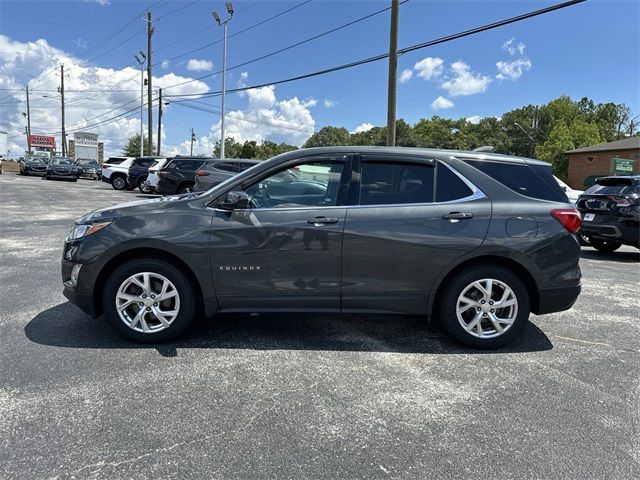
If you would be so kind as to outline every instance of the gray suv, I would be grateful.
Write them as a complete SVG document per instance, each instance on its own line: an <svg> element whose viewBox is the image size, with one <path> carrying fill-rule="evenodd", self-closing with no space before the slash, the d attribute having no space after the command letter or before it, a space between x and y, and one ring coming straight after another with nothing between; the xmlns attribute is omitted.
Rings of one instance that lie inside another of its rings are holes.
<svg viewBox="0 0 640 480"><path fill-rule="evenodd" d="M199 316L209 317L218 312L357 312L415 314L436 317L453 338L477 348L494 348L510 342L522 331L531 312L541 314L570 309L580 292L579 245L575 235L582 219L553 178L549 164L535 160L476 152L376 147L329 147L294 151L266 160L205 192L167 197L94 211L77 220L66 240L62 263L64 295L90 315L104 315L120 334L138 342L158 342L176 338Z"/></svg>

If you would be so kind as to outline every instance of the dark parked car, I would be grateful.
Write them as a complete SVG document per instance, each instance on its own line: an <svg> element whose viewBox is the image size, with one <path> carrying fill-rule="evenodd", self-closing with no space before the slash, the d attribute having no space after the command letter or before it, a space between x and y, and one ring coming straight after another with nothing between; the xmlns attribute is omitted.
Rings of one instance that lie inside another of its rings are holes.
<svg viewBox="0 0 640 480"><path fill-rule="evenodd" d="M205 162L215 161L215 159L208 157L185 157L177 156L167 162L163 168L158 171L158 183L156 189L157 192L164 195L172 195L178 193L182 193L191 192L195 183L196 171L202 168Z"/></svg>
<svg viewBox="0 0 640 480"><path fill-rule="evenodd" d="M300 311L394 313L436 316L452 336L470 346L489 348L509 343L523 330L530 312L541 314L570 309L580 292L579 246L575 234L580 226L580 216L553 178L549 163L495 154L421 149L361 147L329 147L293 151L267 160L204 193L172 196L94 211L77 220L67 238L61 262L65 296L92 316L103 314L119 333L138 342L164 341L180 335L197 315L210 316L218 312ZM307 189L307 184L322 185L322 191Z"/></svg>
<svg viewBox="0 0 640 480"><path fill-rule="evenodd" d="M88 178L98 180L101 178L101 168L97 161L92 159L79 159L75 162L78 168L80 178L81 177Z"/></svg>
<svg viewBox="0 0 640 480"><path fill-rule="evenodd" d="M133 161L128 170L127 183L132 189L137 187L142 193L153 193L147 182L149 168L159 159L164 159L164 157L158 157L148 156L146 157L138 157Z"/></svg>
<svg viewBox="0 0 640 480"><path fill-rule="evenodd" d="M257 164L260 160L242 159L230 159L228 160L221 160L216 162L212 161L205 163L195 174L195 184L193 190L195 192L205 191Z"/></svg>
<svg viewBox="0 0 640 480"><path fill-rule="evenodd" d="M600 251L607 252L614 251L624 244L640 248L640 176L616 176L598 178L594 184L583 194L578 199L577 206L582 216L583 221L580 234L587 238L588 244Z"/></svg>
<svg viewBox="0 0 640 480"><path fill-rule="evenodd" d="M68 157L54 156L51 160L47 167L45 177L47 180L58 179L69 180L77 182L80 172L73 159Z"/></svg>
<svg viewBox="0 0 640 480"><path fill-rule="evenodd" d="M46 157L33 155L26 155L24 160L20 162L20 174L26 176L33 175L44 176L46 173L48 163L48 159Z"/></svg>

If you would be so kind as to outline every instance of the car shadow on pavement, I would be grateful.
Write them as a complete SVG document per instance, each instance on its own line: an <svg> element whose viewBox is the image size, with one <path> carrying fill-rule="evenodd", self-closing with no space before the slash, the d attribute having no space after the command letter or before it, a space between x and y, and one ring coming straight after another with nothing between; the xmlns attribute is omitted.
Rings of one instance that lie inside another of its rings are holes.
<svg viewBox="0 0 640 480"><path fill-rule="evenodd" d="M594 249L589 249L583 248L581 251L581 258L591 260L610 261L622 263L640 263L640 251L637 250L633 251L618 251L607 253L598 251Z"/></svg>
<svg viewBox="0 0 640 480"><path fill-rule="evenodd" d="M220 314L212 318L199 321L177 341L157 345L148 345L132 343L116 334L104 317L92 319L67 301L40 313L25 326L25 333L29 340L42 345L73 348L124 349L155 348L162 356L169 357L177 356L177 349L192 348L269 350L308 350L444 354L492 354L543 351L553 349L551 341L537 326L529 322L522 335L508 346L495 350L482 351L464 347L449 339L437 324L429 324L424 317L388 315L266 314Z"/></svg>

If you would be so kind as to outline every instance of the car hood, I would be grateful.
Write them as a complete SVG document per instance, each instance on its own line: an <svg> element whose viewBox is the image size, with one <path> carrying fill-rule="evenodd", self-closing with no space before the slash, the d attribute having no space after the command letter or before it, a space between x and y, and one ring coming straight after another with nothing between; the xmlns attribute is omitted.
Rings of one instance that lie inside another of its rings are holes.
<svg viewBox="0 0 640 480"><path fill-rule="evenodd" d="M120 217L163 213L179 204L184 204L183 200L194 199L198 197L191 194L181 195L167 196L159 198L134 201L103 208L91 212L76 220L78 224L94 223L104 221L110 221Z"/></svg>

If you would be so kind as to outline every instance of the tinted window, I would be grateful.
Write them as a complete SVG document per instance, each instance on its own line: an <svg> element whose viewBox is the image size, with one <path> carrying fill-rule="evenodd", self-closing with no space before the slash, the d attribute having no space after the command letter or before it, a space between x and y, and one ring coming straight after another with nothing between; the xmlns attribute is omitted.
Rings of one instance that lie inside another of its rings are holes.
<svg viewBox="0 0 640 480"><path fill-rule="evenodd" d="M453 172L445 165L441 163L438 163L437 170L436 193L436 201L441 202L456 200L472 195L472 190Z"/></svg>
<svg viewBox="0 0 640 480"><path fill-rule="evenodd" d="M277 208L298 207L331 206L337 205L343 167L343 163L321 162L310 162L282 170L249 186L245 191L251 196L254 207L261 208Z"/></svg>
<svg viewBox="0 0 640 480"><path fill-rule="evenodd" d="M537 199L546 200L568 202L568 198L555 180L551 172L551 166L518 164L513 164L502 162L481 161L473 160L464 160L468 163L510 189L520 194Z"/></svg>
<svg viewBox="0 0 640 480"><path fill-rule="evenodd" d="M237 172L237 169L234 163L224 162L213 165L215 166L213 167L217 170L225 172L233 172L233 173Z"/></svg>
<svg viewBox="0 0 640 480"><path fill-rule="evenodd" d="M634 191L638 192L638 184L636 184L634 189L634 183L632 179L624 178L599 178L596 183L584 193L591 194L606 195L634 193Z"/></svg>
<svg viewBox="0 0 640 480"><path fill-rule="evenodd" d="M238 172L242 172L254 166L255 164L256 163L239 162L235 164Z"/></svg>
<svg viewBox="0 0 640 480"><path fill-rule="evenodd" d="M203 160L174 160L165 168L168 170L196 170L203 164Z"/></svg>
<svg viewBox="0 0 640 480"><path fill-rule="evenodd" d="M404 204L433 202L434 169L431 165L402 163L367 162L363 162L361 168L360 205Z"/></svg>
<svg viewBox="0 0 640 480"><path fill-rule="evenodd" d="M111 157L113 158L109 158L105 163L112 165L117 165L123 162L126 159L120 158L115 158Z"/></svg>

